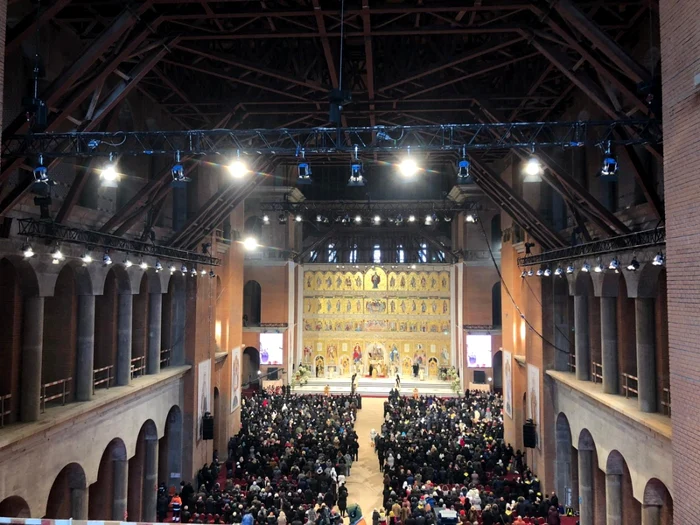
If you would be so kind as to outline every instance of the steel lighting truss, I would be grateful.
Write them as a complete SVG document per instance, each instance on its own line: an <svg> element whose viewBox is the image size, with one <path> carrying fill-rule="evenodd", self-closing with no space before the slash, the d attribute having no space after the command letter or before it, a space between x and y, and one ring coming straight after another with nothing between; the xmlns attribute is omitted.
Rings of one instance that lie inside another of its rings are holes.
<svg viewBox="0 0 700 525"><path fill-rule="evenodd" d="M384 220L401 216L405 222L411 214L419 221L429 214L437 214L440 221L446 216L450 217L457 213L467 211L477 211L483 209L483 199L481 200L466 200L459 204L449 200L399 201L305 201L297 203L289 202L261 202L260 209L262 213L283 213L302 214L306 220L316 220L319 216L323 219L318 222L338 222L348 218L352 221L358 215L364 219L378 215Z"/></svg>
<svg viewBox="0 0 700 525"><path fill-rule="evenodd" d="M601 256L607 254L638 249L665 244L665 227L658 228L610 238L561 249L548 251L540 254L518 258L518 266L532 266L575 259L586 256Z"/></svg>
<svg viewBox="0 0 700 525"><path fill-rule="evenodd" d="M90 248L98 248L119 251L135 255L152 256L164 259L199 264L209 266L219 266L221 263L220 259L212 257L207 254L203 254L167 247L93 231L69 227L49 221L44 221L33 219L19 219L19 236L46 239L51 241L84 245Z"/></svg>
<svg viewBox="0 0 700 525"><path fill-rule="evenodd" d="M170 155L174 157L178 152L182 155L280 155L284 156L346 154L356 151L366 154L405 151L410 145L411 151L436 151L463 152L467 150L505 150L513 148L548 148L555 147L572 148L603 145L633 145L659 143L661 134L656 120L629 120L600 121L483 123L405 126L386 126L286 129L224 129L184 131L87 132L41 133L3 137L2 157L8 159L36 155L47 157L106 157L110 155ZM631 128L635 133L617 135L617 131Z"/></svg>

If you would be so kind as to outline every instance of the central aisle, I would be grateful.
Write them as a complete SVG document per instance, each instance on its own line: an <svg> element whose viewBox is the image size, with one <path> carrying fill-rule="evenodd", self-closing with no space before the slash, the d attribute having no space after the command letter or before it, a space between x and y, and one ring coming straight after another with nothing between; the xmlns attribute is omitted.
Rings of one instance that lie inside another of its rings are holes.
<svg viewBox="0 0 700 525"><path fill-rule="evenodd" d="M373 428L380 433L383 416L383 405L387 398L362 398L362 409L357 412L357 419L355 425L359 443L359 460L353 463L350 476L347 480L348 496L348 506L353 503L359 503L367 523L371 523L371 517L374 507L378 508L382 505L383 477L378 467L378 460L370 444L370 433Z"/></svg>

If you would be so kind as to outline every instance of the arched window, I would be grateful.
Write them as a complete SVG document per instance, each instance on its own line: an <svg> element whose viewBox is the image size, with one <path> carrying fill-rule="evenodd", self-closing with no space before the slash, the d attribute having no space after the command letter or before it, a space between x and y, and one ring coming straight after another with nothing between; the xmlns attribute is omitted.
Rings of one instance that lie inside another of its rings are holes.
<svg viewBox="0 0 700 525"><path fill-rule="evenodd" d="M501 292L501 284L499 280L492 288L492 325L499 327L502 325L502 315Z"/></svg>
<svg viewBox="0 0 700 525"><path fill-rule="evenodd" d="M244 314L243 321L245 326L259 326L261 319L261 285L256 281L248 281L244 287L244 306L243 310Z"/></svg>

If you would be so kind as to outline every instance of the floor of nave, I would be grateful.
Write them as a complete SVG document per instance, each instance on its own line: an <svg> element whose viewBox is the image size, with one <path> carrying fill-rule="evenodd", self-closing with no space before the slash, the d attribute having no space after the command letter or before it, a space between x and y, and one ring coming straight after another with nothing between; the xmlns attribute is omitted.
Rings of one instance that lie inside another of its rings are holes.
<svg viewBox="0 0 700 525"><path fill-rule="evenodd" d="M370 444L370 433L373 428L380 433L383 416L383 405L387 398L362 398L362 409L358 410L355 428L358 435L359 449L359 460L353 463L350 476L347 480L348 496L348 506L354 503L358 503L367 522L371 524L371 517L374 507L378 508L382 505L383 477L378 467L377 457Z"/></svg>

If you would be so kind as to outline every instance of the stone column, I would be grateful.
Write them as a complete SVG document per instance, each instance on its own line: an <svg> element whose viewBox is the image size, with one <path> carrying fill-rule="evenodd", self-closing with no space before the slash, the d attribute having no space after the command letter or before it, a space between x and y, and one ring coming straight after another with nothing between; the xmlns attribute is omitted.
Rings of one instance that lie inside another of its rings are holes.
<svg viewBox="0 0 700 525"><path fill-rule="evenodd" d="M636 342L639 409L644 412L656 412L657 408L655 338L655 321L654 300L649 298L636 298L635 303L636 325Z"/></svg>
<svg viewBox="0 0 700 525"><path fill-rule="evenodd" d="M617 297L600 297L601 326L602 360L603 392L611 394L619 394L619 374L618 359L617 336Z"/></svg>
<svg viewBox="0 0 700 525"><path fill-rule="evenodd" d="M156 522L157 485L158 463L158 442L157 437L146 437L145 442L144 476L142 506L142 521L149 522Z"/></svg>
<svg viewBox="0 0 700 525"><path fill-rule="evenodd" d="M590 352L589 321L588 312L588 297L584 295L576 295L574 299L575 342L576 379L581 380L590 380L590 365L591 367Z"/></svg>
<svg viewBox="0 0 700 525"><path fill-rule="evenodd" d="M40 403L42 375L43 330L44 322L44 297L33 296L24 298L23 311L22 344L21 373L20 420L24 422L37 421L40 413Z"/></svg>
<svg viewBox="0 0 700 525"><path fill-rule="evenodd" d="M121 457L115 457L113 461L114 472L113 483L113 511L112 520L119 521L125 521L125 516L127 512L128 478L128 461L124 453Z"/></svg>
<svg viewBox="0 0 700 525"><path fill-rule="evenodd" d="M71 518L77 520L88 520L88 488L70 488Z"/></svg>
<svg viewBox="0 0 700 525"><path fill-rule="evenodd" d="M147 366L146 370L147 374L156 374L160 372L161 329L162 311L162 295L159 293L151 293L149 296L149 316L148 337L147 362Z"/></svg>
<svg viewBox="0 0 700 525"><path fill-rule="evenodd" d="M642 525L661 525L661 507L656 505L642 505Z"/></svg>
<svg viewBox="0 0 700 525"><path fill-rule="evenodd" d="M606 525L623 525L622 516L622 475L618 474L606 474L605 481L606 479Z"/></svg>
<svg viewBox="0 0 700 525"><path fill-rule="evenodd" d="M95 318L95 295L78 295L77 360L76 371L74 380L76 396L77 401L89 401L93 393L94 346Z"/></svg>
<svg viewBox="0 0 700 525"><path fill-rule="evenodd" d="M584 450L578 449L578 466L580 511L580 525L594 525L594 520L593 482L593 450Z"/></svg>
<svg viewBox="0 0 700 525"><path fill-rule="evenodd" d="M117 348L116 379L116 385L121 386L128 385L130 381L130 375L132 352L132 328L133 306L133 294L119 294L118 306Z"/></svg>
<svg viewBox="0 0 700 525"><path fill-rule="evenodd" d="M173 317L171 327L172 339L171 362L172 366L181 366L185 364L185 333L186 313L185 304L186 298L184 288L184 284L174 286L173 297L173 304L172 313Z"/></svg>

